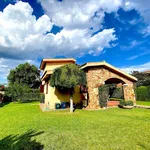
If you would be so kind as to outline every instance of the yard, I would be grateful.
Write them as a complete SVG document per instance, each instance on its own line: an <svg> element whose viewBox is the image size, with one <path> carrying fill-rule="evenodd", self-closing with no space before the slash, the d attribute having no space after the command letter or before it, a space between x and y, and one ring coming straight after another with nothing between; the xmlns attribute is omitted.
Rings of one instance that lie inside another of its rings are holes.
<svg viewBox="0 0 150 150"><path fill-rule="evenodd" d="M150 106L150 101L137 101L137 105Z"/></svg>
<svg viewBox="0 0 150 150"><path fill-rule="evenodd" d="M79 150L102 150L106 149L113 150L131 150L150 149L150 110L146 109L135 109L129 110L116 108L112 108L104 110L95 110L91 111L85 110L76 110L75 113L71 114L66 110L59 111L43 112L42 113L37 103L30 103L18 104L10 103L0 108L0 150L7 150L14 149L12 150L23 149L25 146L25 150L29 150L36 149L44 148L46 150L58 149Z"/></svg>

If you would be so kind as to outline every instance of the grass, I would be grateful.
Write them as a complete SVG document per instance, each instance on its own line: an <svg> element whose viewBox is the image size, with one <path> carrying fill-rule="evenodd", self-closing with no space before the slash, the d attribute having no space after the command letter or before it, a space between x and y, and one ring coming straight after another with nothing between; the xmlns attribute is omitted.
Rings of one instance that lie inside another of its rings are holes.
<svg viewBox="0 0 150 150"><path fill-rule="evenodd" d="M30 150L35 149L55 150L59 149L64 150L106 150L137 150L150 149L150 126L150 110L146 109L139 109L137 108L129 110L116 108L112 108L104 110L97 110L93 111L83 110L76 110L75 113L71 114L67 110L59 111L41 112L38 103L30 103L18 104L10 103L0 108L0 150L14 150L25 149Z"/></svg>
<svg viewBox="0 0 150 150"><path fill-rule="evenodd" d="M137 105L150 106L150 101L137 101L136 103Z"/></svg>

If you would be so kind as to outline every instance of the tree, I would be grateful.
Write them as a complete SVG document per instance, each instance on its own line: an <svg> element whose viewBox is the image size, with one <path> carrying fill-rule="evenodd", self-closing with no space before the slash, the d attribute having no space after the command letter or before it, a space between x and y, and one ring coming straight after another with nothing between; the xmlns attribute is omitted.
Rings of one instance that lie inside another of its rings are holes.
<svg viewBox="0 0 150 150"><path fill-rule="evenodd" d="M142 72L134 71L130 74L134 76L138 79L138 80L136 84L138 87L141 86L149 86L150 84L150 72Z"/></svg>
<svg viewBox="0 0 150 150"><path fill-rule="evenodd" d="M50 84L52 87L56 87L58 89L64 90L68 90L70 94L70 112L73 112L73 102L72 98L74 91L75 86L80 85L86 85L86 76L85 74L77 65L73 64L68 64L66 65L65 65L56 69L55 70L52 75L50 80Z"/></svg>
<svg viewBox="0 0 150 150"><path fill-rule="evenodd" d="M41 83L40 78L40 71L33 65L28 64L30 63L24 63L26 64L21 64L16 67L15 69L11 70L7 78L9 83L8 86L5 90L5 96L7 96L13 101L17 101L21 102L35 100L41 100L37 97L40 97L40 93L39 89L38 89Z"/></svg>
<svg viewBox="0 0 150 150"><path fill-rule="evenodd" d="M31 88L35 88L35 89L39 87L41 83L40 78L40 72L37 68L36 66L32 65L28 64L30 63L27 63L23 64L18 65L18 67L14 68L16 69L11 70L7 78L8 79L9 85L11 85L15 83L17 83L21 85L29 86Z"/></svg>

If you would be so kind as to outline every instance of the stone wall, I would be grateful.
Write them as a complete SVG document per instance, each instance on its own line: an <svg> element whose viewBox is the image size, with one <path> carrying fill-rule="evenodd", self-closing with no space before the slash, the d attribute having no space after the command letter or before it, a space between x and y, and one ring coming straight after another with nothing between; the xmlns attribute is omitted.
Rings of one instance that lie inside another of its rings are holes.
<svg viewBox="0 0 150 150"><path fill-rule="evenodd" d="M105 82L105 81L111 78L116 78L121 80L124 84L123 88L124 90L124 96L125 100L131 100L135 103L136 102L135 98L134 87L134 83L125 77L122 76L103 67L91 67L93 68L88 68L86 71L87 80L88 90L89 97L88 104L88 109L96 109L100 108L99 103L99 98L98 87L106 83Z"/></svg>

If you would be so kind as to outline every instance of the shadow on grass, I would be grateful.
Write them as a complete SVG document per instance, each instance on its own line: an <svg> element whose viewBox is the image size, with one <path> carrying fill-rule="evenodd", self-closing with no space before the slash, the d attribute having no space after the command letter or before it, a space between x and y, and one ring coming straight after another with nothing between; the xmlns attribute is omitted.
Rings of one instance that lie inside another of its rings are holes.
<svg viewBox="0 0 150 150"><path fill-rule="evenodd" d="M0 107L4 107L4 106L9 104L11 102L2 102L4 103L0 103Z"/></svg>
<svg viewBox="0 0 150 150"><path fill-rule="evenodd" d="M43 150L44 146L45 145L43 145L35 140L36 139L31 139L32 137L37 136L45 132L41 131L42 132L36 132L32 130L30 130L24 133L25 134L17 135L11 135L7 136L4 138L0 140L0 150Z"/></svg>

